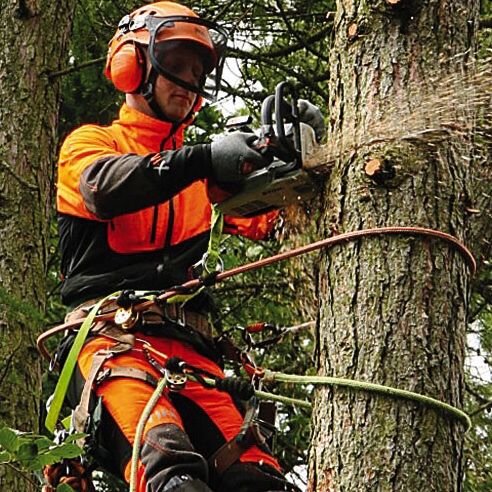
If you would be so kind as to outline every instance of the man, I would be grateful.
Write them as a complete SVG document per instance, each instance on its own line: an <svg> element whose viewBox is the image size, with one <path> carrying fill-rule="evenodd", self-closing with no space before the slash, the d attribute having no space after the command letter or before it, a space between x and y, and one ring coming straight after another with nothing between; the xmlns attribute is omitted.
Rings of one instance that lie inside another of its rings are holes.
<svg viewBox="0 0 492 492"><path fill-rule="evenodd" d="M126 97L118 118L109 126L85 125L75 130L63 144L59 159L57 202L63 277L62 297L65 304L77 308L75 317L98 299L115 291L157 291L188 281L191 267L200 260L207 248L210 230L211 201L220 189L233 193L244 179L244 162L257 168L269 164L251 145L255 138L254 134L235 132L214 143L182 147L184 130L200 107L203 99L219 88L226 34L219 26L199 18L192 10L173 2L160 2L144 6L122 19L109 47L105 74ZM131 453L138 421L155 388L150 383L163 376L158 368L173 356L216 377L224 377L207 316L213 306L208 294L199 294L182 307L164 306L144 314L131 325L107 323L92 334L80 353L67 397L72 408L93 412L78 425L91 431L92 452L106 468L129 481L131 470ZM225 467L219 450L237 438L244 416L229 394L188 380L183 390L164 392L146 422L137 469L137 491L266 491L297 490L283 478L278 463L263 443L249 442ZM249 219L225 217L224 231L260 240L270 233L278 213L273 212ZM315 119L319 131L321 118L316 107L305 103L305 119ZM118 351L128 332L132 332L131 344ZM84 410L82 402L88 393L91 397Z"/></svg>

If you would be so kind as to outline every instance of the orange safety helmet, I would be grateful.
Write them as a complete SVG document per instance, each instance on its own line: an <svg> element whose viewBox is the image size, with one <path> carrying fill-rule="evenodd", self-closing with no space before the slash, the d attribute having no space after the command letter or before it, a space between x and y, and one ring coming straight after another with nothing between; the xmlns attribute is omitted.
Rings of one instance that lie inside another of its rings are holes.
<svg viewBox="0 0 492 492"><path fill-rule="evenodd" d="M146 5L123 17L118 25L118 30L110 42L104 73L117 89L126 93L140 92L149 99L153 98L153 86L144 88L146 80L146 56L141 47L147 47L152 68L149 78L155 78L158 73L173 82L208 99L214 99L219 88L227 36L227 32L215 23L201 19L191 9L173 2L163 1ZM159 61L157 46L170 41L192 43L199 50L204 63L204 73L211 79L214 71L215 85L205 91L205 75L199 87L189 84L168 71Z"/></svg>

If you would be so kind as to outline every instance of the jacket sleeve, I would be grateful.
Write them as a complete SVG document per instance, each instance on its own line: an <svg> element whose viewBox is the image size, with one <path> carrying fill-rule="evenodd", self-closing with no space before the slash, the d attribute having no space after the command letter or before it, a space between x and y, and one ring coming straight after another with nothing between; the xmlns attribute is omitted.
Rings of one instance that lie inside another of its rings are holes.
<svg viewBox="0 0 492 492"><path fill-rule="evenodd" d="M195 145L148 155L124 154L118 152L117 144L103 127L87 125L76 130L68 136L61 149L58 170L58 211L92 219L107 220L119 215L133 212L152 205L166 201L193 182L206 176L210 167L210 154L209 145Z"/></svg>

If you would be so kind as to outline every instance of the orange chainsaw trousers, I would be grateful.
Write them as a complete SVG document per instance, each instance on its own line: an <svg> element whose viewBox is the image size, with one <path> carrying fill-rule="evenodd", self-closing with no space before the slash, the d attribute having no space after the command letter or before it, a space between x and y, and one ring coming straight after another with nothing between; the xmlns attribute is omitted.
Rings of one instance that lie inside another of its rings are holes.
<svg viewBox="0 0 492 492"><path fill-rule="evenodd" d="M157 402L145 424L137 472L138 492L166 490L165 485L171 478L184 474L213 485L215 490L232 490L209 470L207 459L224 444L237 436L244 420L240 408L229 394L188 380L184 388L177 393L166 389ZM110 469L129 481L131 470L131 454L138 422L146 405L154 391L154 387L141 380L123 377L104 380L94 388L94 397L101 400L103 408L98 440L106 451ZM135 345L131 350L107 359L102 368L131 367L147 372L157 379L163 376L150 363L142 350L146 344L153 348L152 354L162 354L158 362L165 366L165 357L178 357L188 364L219 377L224 377L223 371L216 363L196 352L191 345L174 339L144 335L137 332ZM241 490L261 491L272 490L292 490L280 484L287 484L281 474L278 462L268 451L253 445L242 454L239 460L231 469L243 465L250 469L252 465L258 469L250 476L258 475L257 484L245 485ZM79 355L77 373L73 379L71 395L80 394L83 384L89 375L94 355L103 350L110 350L115 341L103 336L96 336L88 341ZM72 404L76 404L75 395Z"/></svg>

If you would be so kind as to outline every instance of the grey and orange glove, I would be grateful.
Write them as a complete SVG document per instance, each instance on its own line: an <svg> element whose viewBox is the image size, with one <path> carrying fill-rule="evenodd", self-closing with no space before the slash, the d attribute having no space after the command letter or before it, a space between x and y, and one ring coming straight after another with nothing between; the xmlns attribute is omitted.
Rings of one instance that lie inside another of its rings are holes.
<svg viewBox="0 0 492 492"><path fill-rule="evenodd" d="M306 100L300 99L298 100L299 120L302 122L312 127L315 133L316 139L319 144L322 141L325 135L326 131L323 116L320 110L317 106Z"/></svg>
<svg viewBox="0 0 492 492"><path fill-rule="evenodd" d="M254 133L237 132L233 132L222 137L212 142L210 150L211 158L211 178L217 185L234 188L242 183L249 173L255 170L266 166L271 162L252 147L258 137Z"/></svg>

